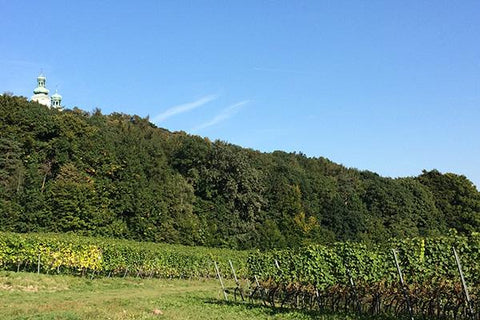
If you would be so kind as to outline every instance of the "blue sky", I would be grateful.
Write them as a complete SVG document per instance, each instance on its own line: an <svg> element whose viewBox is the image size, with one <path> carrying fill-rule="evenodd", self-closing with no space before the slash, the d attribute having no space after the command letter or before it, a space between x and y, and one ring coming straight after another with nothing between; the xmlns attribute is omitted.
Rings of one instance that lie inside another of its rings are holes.
<svg viewBox="0 0 480 320"><path fill-rule="evenodd" d="M275 150L300 151L309 156L322 156L349 167L374 171L385 176L416 176L424 169L463 174L480 187L480 1L245 1L22 1L0 0L0 31L0 92L8 91L30 98L38 74L43 70L47 77L47 87L53 92L57 88L64 98L63 103L68 108L77 107L89 111L99 107L104 113L119 112L147 116L158 125L173 131L180 130L267 152Z"/></svg>

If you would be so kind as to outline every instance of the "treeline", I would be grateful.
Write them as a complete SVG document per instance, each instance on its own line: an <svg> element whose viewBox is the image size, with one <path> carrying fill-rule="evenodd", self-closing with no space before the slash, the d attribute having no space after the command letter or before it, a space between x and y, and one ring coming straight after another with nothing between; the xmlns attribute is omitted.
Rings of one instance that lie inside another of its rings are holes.
<svg viewBox="0 0 480 320"><path fill-rule="evenodd" d="M279 248L347 240L369 242L380 242L392 237L401 238L420 236L443 235L453 228L463 235L480 230L480 193L466 177L450 173L443 174L435 170L413 177L393 179L381 177L375 173L346 168L323 158L309 158L303 154L282 152L264 153L180 132L171 132L157 127L144 118L116 113L104 116L99 110L86 112L76 108L62 112L29 102L25 98L2 95L0 99L0 229L4 231L29 232L75 232L82 235L107 236L147 241L236 248Z"/></svg>

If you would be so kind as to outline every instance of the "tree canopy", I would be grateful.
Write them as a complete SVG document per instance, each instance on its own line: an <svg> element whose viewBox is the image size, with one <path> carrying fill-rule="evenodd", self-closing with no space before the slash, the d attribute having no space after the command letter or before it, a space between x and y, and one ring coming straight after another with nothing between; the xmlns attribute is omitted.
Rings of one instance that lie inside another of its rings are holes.
<svg viewBox="0 0 480 320"><path fill-rule="evenodd" d="M162 242L236 248L255 248L292 247L314 243L326 243L341 240L377 242L393 237L400 238L443 234L454 228L460 235L480 231L480 193L466 177L452 173L443 174L435 170L422 172L418 177L386 178L374 173L345 167L322 157L308 157L301 153L288 153L280 151L265 153L180 132L171 132L157 127L146 118L118 113L103 115L99 109L89 113L78 109L59 111L28 101L24 98L4 94L0 100L0 229L4 231L54 231Z"/></svg>

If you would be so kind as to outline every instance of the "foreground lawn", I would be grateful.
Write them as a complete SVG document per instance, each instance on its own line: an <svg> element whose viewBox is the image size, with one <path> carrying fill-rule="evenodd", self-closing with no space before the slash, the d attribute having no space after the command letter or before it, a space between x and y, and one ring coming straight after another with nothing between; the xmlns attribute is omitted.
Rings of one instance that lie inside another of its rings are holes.
<svg viewBox="0 0 480 320"><path fill-rule="evenodd" d="M161 280L155 279L119 278L111 279L105 278L92 280L78 277L53 275L40 275L28 273L0 272L0 311L1 319L235 319L323 319L327 320L352 319L357 318L344 315L315 315L303 313L299 311L273 309L257 305L252 305L240 303L223 303L218 281L214 280Z"/></svg>

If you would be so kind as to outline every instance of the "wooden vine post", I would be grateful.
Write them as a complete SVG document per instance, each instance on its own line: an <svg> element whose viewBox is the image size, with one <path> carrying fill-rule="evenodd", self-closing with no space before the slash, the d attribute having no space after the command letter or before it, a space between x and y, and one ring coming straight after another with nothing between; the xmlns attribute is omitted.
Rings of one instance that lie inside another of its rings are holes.
<svg viewBox="0 0 480 320"><path fill-rule="evenodd" d="M346 272L349 279L349 282L352 289L354 302L353 301L354 306L352 306L358 310L356 310L360 315L362 312L362 310L360 301L359 301L357 293L355 284L349 269L350 268L346 267ZM318 295L318 291L317 289L317 293Z"/></svg>
<svg viewBox="0 0 480 320"><path fill-rule="evenodd" d="M266 305L265 297L266 291L260 284L257 275L254 275L255 282L256 286L253 292L251 293L250 298L251 299L253 299L254 293L257 291L255 290L259 290L261 296L264 304Z"/></svg>
<svg viewBox="0 0 480 320"><path fill-rule="evenodd" d="M254 290L250 293L250 300L253 300L254 296L257 291L258 290L265 306L267 306L267 297L266 299L267 293L267 289L260 285L257 274L255 274L253 275L255 282L256 286ZM259 268L258 261L257 263L257 267Z"/></svg>
<svg viewBox="0 0 480 320"><path fill-rule="evenodd" d="M242 289L241 289L239 280L238 279L232 262L229 258L229 263L233 274L236 285L235 291L234 292L236 298L236 291L238 291L239 292L243 302L244 301L245 301Z"/></svg>
<svg viewBox="0 0 480 320"><path fill-rule="evenodd" d="M460 260L455 248L456 247L452 247L456 262L460 277L464 294L465 300L466 305L467 303L467 311L472 319L474 319L474 313L467 286L464 277Z"/></svg>
<svg viewBox="0 0 480 320"><path fill-rule="evenodd" d="M401 285L403 294L406 301L410 317L411 320L414 320L412 307L411 304L410 298L405 284L400 266L398 261L397 256L396 250L392 249L392 250L394 257L395 264L399 275Z"/></svg>
<svg viewBox="0 0 480 320"><path fill-rule="evenodd" d="M214 263L214 264L217 276L221 285L225 300L228 301L227 293L221 276L218 266L215 260Z"/></svg>

